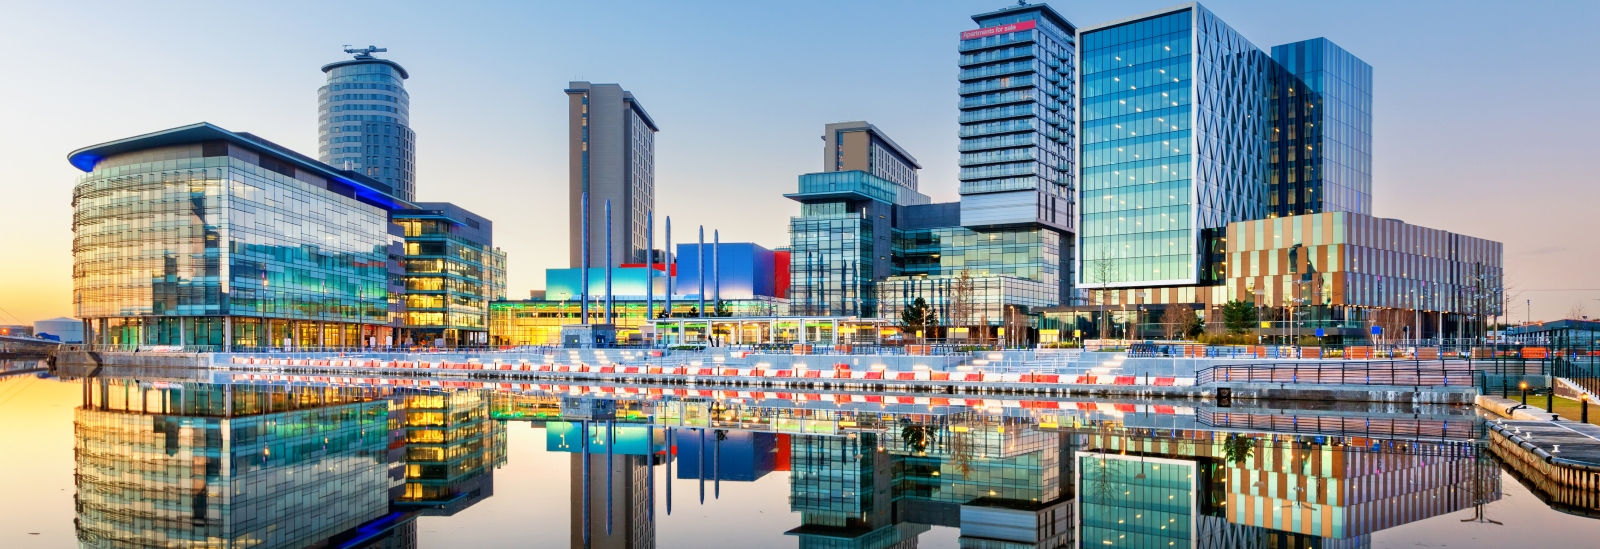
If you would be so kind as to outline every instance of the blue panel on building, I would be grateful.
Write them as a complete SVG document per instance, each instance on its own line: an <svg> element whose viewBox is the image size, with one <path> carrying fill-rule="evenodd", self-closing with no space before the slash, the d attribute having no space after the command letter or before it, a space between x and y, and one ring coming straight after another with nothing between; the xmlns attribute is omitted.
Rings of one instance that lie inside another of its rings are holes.
<svg viewBox="0 0 1600 549"><path fill-rule="evenodd" d="M715 289L715 281L720 278L720 296L723 300L738 299L749 299L755 296L776 296L773 252L753 243L722 243L715 254L720 268L720 277L713 277L709 272L711 268L712 243L705 245L707 275L705 292L708 299L718 294ZM698 297L700 285L700 244L678 244L676 257L678 278L675 286L679 297Z"/></svg>
<svg viewBox="0 0 1600 549"><path fill-rule="evenodd" d="M643 299L646 294L647 269L643 267L613 268L612 277L612 291L614 298L632 298ZM557 300L578 299L582 290L579 279L579 269L546 269L546 299ZM591 268L588 275L589 283L590 299L603 299L605 292L605 268ZM665 275L659 271L655 271L656 277L654 295L658 298L665 298Z"/></svg>
<svg viewBox="0 0 1600 549"><path fill-rule="evenodd" d="M775 469L777 451L775 434L739 431L724 431L725 438L719 442L714 432L706 432L705 437L705 455L702 463L701 439L697 430L679 430L675 439L677 451L677 479L692 479L703 478L710 480L719 478L726 481L754 481Z"/></svg>
<svg viewBox="0 0 1600 549"><path fill-rule="evenodd" d="M607 441L608 433L612 433L611 452L615 455L647 455L651 449L649 429L645 425L623 424L616 425L609 431L604 422L592 422L588 424L589 451L594 454L604 454L607 450ZM583 424L579 422L553 422L546 422L546 451L578 453L582 451ZM659 452L665 449L665 436L664 429L654 429L654 449Z"/></svg>

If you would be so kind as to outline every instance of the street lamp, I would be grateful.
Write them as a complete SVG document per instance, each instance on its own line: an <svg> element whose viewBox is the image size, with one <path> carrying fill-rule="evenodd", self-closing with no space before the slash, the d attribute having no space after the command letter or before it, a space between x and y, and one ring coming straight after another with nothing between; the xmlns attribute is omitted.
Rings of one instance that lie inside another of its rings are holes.
<svg viewBox="0 0 1600 549"><path fill-rule="evenodd" d="M1525 408L1527 405L1527 394L1528 384L1525 380L1518 383L1521 391L1521 403Z"/></svg>
<svg viewBox="0 0 1600 549"><path fill-rule="evenodd" d="M1251 287L1251 293L1253 294L1255 303L1255 310L1258 316L1255 322L1258 335L1258 345L1262 344L1264 335L1262 331L1262 326L1259 313L1261 306L1262 299L1265 293L1265 290L1254 289L1253 284Z"/></svg>

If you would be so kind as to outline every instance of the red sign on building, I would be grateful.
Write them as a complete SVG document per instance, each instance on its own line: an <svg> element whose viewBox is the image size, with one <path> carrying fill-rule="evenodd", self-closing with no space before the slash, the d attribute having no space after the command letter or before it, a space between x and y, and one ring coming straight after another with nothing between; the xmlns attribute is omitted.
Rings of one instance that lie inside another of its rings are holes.
<svg viewBox="0 0 1600 549"><path fill-rule="evenodd" d="M961 39L965 40L1034 29L1036 25L1035 22L1030 20L1021 22L984 28L975 30L965 31L961 34Z"/></svg>

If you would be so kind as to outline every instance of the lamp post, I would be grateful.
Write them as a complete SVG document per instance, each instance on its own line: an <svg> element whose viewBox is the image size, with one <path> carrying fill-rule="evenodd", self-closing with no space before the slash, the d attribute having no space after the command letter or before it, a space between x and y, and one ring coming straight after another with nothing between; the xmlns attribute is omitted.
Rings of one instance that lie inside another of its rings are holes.
<svg viewBox="0 0 1600 549"><path fill-rule="evenodd" d="M1258 345L1262 344L1264 335L1262 331L1259 312L1261 307L1261 302L1265 292L1262 290L1255 289L1251 285L1251 292L1254 297L1255 305L1255 309L1258 317L1255 321L1256 327L1258 334Z"/></svg>
<svg viewBox="0 0 1600 549"><path fill-rule="evenodd" d="M1144 299L1147 295L1147 292L1143 291L1135 291L1136 309L1136 316L1134 319L1133 328L1136 330L1140 329L1140 324L1142 321L1142 314L1144 310ZM1134 339L1139 339L1140 334L1136 332L1134 335Z"/></svg>
<svg viewBox="0 0 1600 549"><path fill-rule="evenodd" d="M1527 394L1528 384L1525 380L1518 383L1521 391L1521 403L1525 408L1527 405Z"/></svg>
<svg viewBox="0 0 1600 549"><path fill-rule="evenodd" d="M1588 393L1580 394L1580 412L1581 422L1586 424L1589 422L1588 417Z"/></svg>

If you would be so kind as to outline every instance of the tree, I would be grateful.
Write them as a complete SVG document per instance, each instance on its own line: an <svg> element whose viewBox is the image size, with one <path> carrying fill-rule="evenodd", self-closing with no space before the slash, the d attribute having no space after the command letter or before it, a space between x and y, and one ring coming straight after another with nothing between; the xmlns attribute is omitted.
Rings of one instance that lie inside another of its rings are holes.
<svg viewBox="0 0 1600 549"><path fill-rule="evenodd" d="M1225 326L1230 333L1240 334L1248 332L1255 324L1258 318L1257 310L1253 303L1239 300L1231 300L1223 306L1223 318Z"/></svg>
<svg viewBox="0 0 1600 549"><path fill-rule="evenodd" d="M1184 332L1187 337L1192 338L1199 338L1205 331L1205 321L1197 314L1191 314L1189 324L1184 327Z"/></svg>
<svg viewBox="0 0 1600 549"><path fill-rule="evenodd" d="M1170 340L1179 338L1187 334L1198 318L1194 310L1186 304L1169 305L1161 316L1161 321L1166 338Z"/></svg>
<svg viewBox="0 0 1600 549"><path fill-rule="evenodd" d="M901 312L901 324L908 332L920 332L937 322L932 315L931 309L925 299L921 297L916 297L911 304L907 305Z"/></svg>
<svg viewBox="0 0 1600 549"><path fill-rule="evenodd" d="M1571 306L1566 316L1566 319L1581 320L1587 317L1584 304L1581 301Z"/></svg>
<svg viewBox="0 0 1600 549"><path fill-rule="evenodd" d="M1099 339L1106 339L1108 329L1106 325L1107 319L1105 310L1111 290L1107 285L1115 281L1118 276L1116 263L1113 259L1113 254L1109 246L1101 245L1098 249L1090 267L1093 281L1099 285L1093 293L1096 302L1100 307L1100 320Z"/></svg>
<svg viewBox="0 0 1600 549"><path fill-rule="evenodd" d="M953 280L949 288L947 311L951 326L964 327L972 324L974 283L970 270L963 269Z"/></svg>
<svg viewBox="0 0 1600 549"><path fill-rule="evenodd" d="M732 314L730 305L724 300L716 302L713 316L720 317L729 317L733 316Z"/></svg>

